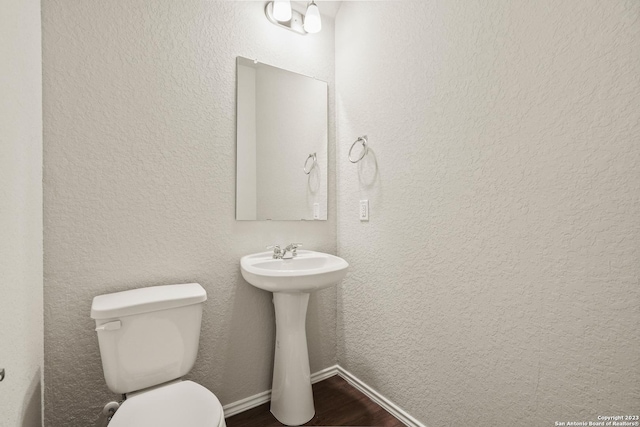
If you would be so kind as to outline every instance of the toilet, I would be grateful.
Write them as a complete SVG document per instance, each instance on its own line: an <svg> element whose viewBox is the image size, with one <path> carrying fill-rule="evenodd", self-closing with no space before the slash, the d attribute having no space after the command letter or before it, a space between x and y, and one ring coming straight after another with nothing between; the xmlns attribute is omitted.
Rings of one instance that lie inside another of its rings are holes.
<svg viewBox="0 0 640 427"><path fill-rule="evenodd" d="M98 296L92 300L91 318L95 320L104 375L108 388L115 393L124 394L126 398L109 422L109 427L226 427L222 406L216 396L209 390L195 382L181 379L194 365L198 351L203 305L207 298L206 291L196 283L149 287Z"/></svg>

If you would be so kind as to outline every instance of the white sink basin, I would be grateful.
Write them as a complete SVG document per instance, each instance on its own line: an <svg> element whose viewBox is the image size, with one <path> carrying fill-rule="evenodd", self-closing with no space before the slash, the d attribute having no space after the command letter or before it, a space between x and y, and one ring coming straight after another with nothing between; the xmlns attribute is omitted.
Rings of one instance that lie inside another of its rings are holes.
<svg viewBox="0 0 640 427"><path fill-rule="evenodd" d="M291 426L301 425L312 419L315 413L311 383L305 324L310 292L335 285L345 277L349 265L343 258L323 253L298 249L296 257L288 259L273 259L273 252L265 252L241 257L241 272L246 281L258 288L272 292L276 321L276 338L271 403L271 412L281 423Z"/></svg>
<svg viewBox="0 0 640 427"><path fill-rule="evenodd" d="M273 259L273 252L265 252L241 257L241 271L243 276L250 284L266 291L291 293L300 292L310 292L337 284L345 277L349 264L342 258L329 254L299 249L296 258L284 259Z"/></svg>

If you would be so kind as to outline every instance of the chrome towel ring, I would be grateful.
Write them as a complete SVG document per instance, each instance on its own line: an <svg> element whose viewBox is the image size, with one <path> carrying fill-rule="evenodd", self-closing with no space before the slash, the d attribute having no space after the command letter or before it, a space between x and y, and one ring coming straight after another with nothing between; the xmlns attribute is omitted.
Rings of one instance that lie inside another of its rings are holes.
<svg viewBox="0 0 640 427"><path fill-rule="evenodd" d="M311 153L307 158L304 164L303 169L304 173L308 175L309 175L317 163L317 157L316 153ZM312 160L312 162L309 168L307 170L307 166L310 159Z"/></svg>
<svg viewBox="0 0 640 427"><path fill-rule="evenodd" d="M352 145L349 151L348 156L349 161L353 163L356 163L363 159L366 154L367 154L368 150L367 144L368 140L366 135L362 136L357 138L357 139ZM359 141L361 143L363 147L362 152L359 158L355 159L352 158L352 153L353 149Z"/></svg>

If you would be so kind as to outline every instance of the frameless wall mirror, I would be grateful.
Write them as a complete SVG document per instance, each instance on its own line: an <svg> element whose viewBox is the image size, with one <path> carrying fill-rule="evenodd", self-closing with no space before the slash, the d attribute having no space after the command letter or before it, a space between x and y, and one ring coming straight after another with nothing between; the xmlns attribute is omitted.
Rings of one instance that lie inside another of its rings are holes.
<svg viewBox="0 0 640 427"><path fill-rule="evenodd" d="M327 220L328 107L327 100L328 87L326 82L238 56L237 61L237 155L236 220Z"/></svg>

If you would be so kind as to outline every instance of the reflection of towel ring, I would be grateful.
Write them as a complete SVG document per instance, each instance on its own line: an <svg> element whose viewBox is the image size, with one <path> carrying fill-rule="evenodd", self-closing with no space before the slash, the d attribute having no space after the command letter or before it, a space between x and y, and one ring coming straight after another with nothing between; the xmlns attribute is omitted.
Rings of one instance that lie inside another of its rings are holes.
<svg viewBox="0 0 640 427"><path fill-rule="evenodd" d="M310 174L317 162L317 158L316 153L311 153L306 160L303 169L304 173L308 175ZM312 163L308 170L307 167L309 159L312 159Z"/></svg>
<svg viewBox="0 0 640 427"><path fill-rule="evenodd" d="M365 135L366 136L358 137L357 139L352 145L349 151L348 156L350 162L355 163L356 163L363 159L365 155L366 155L368 151L367 142L367 136ZM363 147L362 153L360 157L354 160L351 156L353 148L359 142L361 142Z"/></svg>

